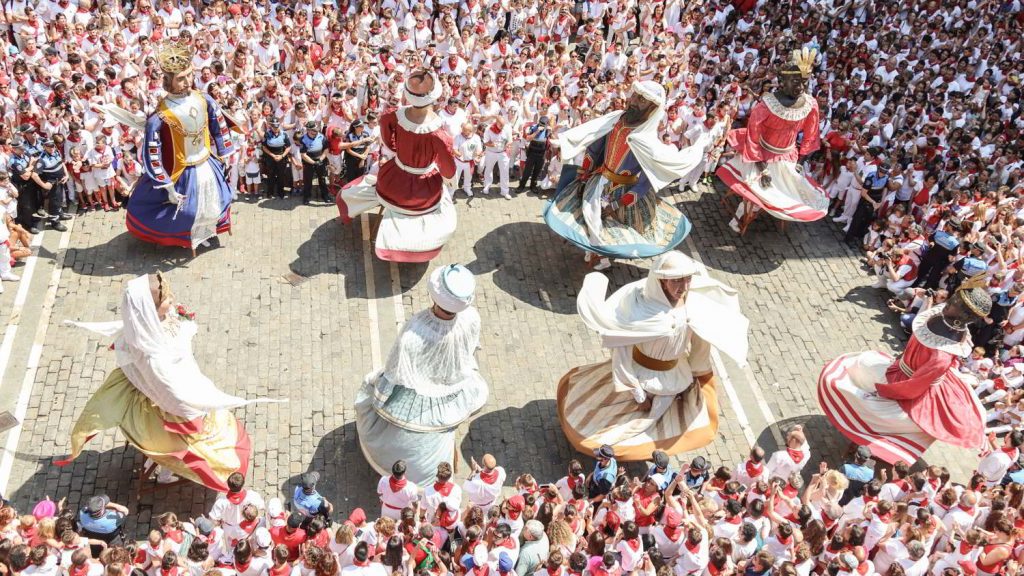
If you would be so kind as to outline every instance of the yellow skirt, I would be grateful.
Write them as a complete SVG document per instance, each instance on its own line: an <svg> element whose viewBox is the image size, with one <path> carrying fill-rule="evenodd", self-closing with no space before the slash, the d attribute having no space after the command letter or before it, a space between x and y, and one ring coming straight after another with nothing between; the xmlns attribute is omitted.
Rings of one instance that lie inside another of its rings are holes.
<svg viewBox="0 0 1024 576"><path fill-rule="evenodd" d="M101 432L118 426L129 442L150 459L181 477L221 492L227 492L226 478L235 471L246 473L251 455L251 442L242 424L227 409L214 412L201 419L189 421L164 412L132 385L121 369L117 368L111 372L102 385L87 402L71 433L72 451L68 459L56 463L62 466L74 460L81 452L87 442Z"/></svg>
<svg viewBox="0 0 1024 576"><path fill-rule="evenodd" d="M611 361L574 368L560 380L557 390L557 409L563 432L575 449L589 455L602 444L601 438L615 435L623 439L613 445L618 461L649 461L652 451L660 449L672 455L706 446L713 441L718 428L718 411L715 376L708 375L676 397L666 412L652 422L648 422L651 415L642 409L629 391L616 391L612 376Z"/></svg>

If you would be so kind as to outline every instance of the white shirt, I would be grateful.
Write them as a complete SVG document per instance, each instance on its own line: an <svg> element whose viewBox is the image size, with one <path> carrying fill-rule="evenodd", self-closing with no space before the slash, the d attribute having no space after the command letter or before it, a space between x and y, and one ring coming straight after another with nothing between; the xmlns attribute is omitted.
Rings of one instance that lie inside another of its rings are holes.
<svg viewBox="0 0 1024 576"><path fill-rule="evenodd" d="M488 483L483 481L478 473L474 473L463 485L463 492L472 504L480 507L489 509L489 507L494 505L501 492L501 488L505 481L507 476L503 467L498 466L494 469L497 473L497 479L492 483Z"/></svg>
<svg viewBox="0 0 1024 576"><path fill-rule="evenodd" d="M377 492L382 502L381 514L394 519L398 519L402 509L418 501L419 497L419 490L416 484L406 481L404 486L397 491L393 491L390 484L390 476L383 476L378 483Z"/></svg>
<svg viewBox="0 0 1024 576"><path fill-rule="evenodd" d="M779 450L773 453L766 467L767 477L779 477L787 480L795 472L800 472L808 462L810 453L809 446L806 441L799 449L804 455L799 463L795 462L786 449Z"/></svg>
<svg viewBox="0 0 1024 576"><path fill-rule="evenodd" d="M264 498L253 490L247 490L245 495L240 503L234 504L229 501L226 496L220 496L215 502L209 514L210 520L219 521L225 526L232 527L237 527L243 519L242 515L242 511L246 504L254 504L261 513L265 510Z"/></svg>
<svg viewBox="0 0 1024 576"><path fill-rule="evenodd" d="M421 502L425 511L425 516L428 522L433 522L434 513L441 502L445 497L431 484L424 489ZM462 494L462 489L456 484L449 482L451 489L449 496L454 498L460 503L458 507L461 510Z"/></svg>

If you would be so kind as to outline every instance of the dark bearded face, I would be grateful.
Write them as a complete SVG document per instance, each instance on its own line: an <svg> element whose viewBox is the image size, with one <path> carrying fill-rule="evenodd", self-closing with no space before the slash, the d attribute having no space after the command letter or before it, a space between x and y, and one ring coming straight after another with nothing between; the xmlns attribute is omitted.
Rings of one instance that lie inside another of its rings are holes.
<svg viewBox="0 0 1024 576"><path fill-rule="evenodd" d="M657 106L656 104L637 94L633 94L627 102L627 105L622 117L624 123L630 126L635 126L640 124L649 118L652 113L656 110Z"/></svg>

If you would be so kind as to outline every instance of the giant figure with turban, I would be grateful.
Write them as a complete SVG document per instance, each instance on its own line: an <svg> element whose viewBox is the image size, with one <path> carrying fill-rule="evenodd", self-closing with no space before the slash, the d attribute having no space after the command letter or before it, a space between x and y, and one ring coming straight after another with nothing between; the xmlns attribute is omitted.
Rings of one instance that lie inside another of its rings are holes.
<svg viewBox="0 0 1024 576"><path fill-rule="evenodd" d="M661 254L679 245L690 231L691 223L675 206L658 198L658 192L672 182L689 174L703 159L704 152L702 142L682 150L662 142L658 133L659 124L664 116L666 93L662 86L652 81L633 83L632 93L625 110L612 112L560 133L557 137L562 161L566 163L561 181L544 214L546 223L554 232L586 251L586 262L593 262L599 256L595 270L610 267L610 258L646 258ZM574 159L582 154L582 165L574 165Z"/></svg>

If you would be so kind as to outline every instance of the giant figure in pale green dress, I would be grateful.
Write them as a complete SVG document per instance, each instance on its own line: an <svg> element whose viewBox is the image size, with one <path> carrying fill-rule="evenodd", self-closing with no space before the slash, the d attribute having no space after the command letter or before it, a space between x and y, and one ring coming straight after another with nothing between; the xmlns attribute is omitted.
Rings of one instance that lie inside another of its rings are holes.
<svg viewBox="0 0 1024 576"><path fill-rule="evenodd" d="M389 354L384 367L367 375L356 397L357 429L361 449L369 464L382 475L388 475L394 462L401 459L407 463L407 479L422 485L432 482L440 462L455 462L455 429L485 405L489 389L480 374L474 355L479 344L480 316L472 304L476 282L471 272L461 265L449 265L433 270L428 286L433 305L413 316L403 327Z"/></svg>

